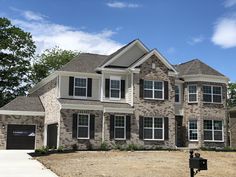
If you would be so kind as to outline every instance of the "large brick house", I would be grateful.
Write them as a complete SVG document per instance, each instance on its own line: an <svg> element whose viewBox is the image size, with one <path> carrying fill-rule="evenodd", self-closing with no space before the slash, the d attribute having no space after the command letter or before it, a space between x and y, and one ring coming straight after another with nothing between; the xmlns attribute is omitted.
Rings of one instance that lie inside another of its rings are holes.
<svg viewBox="0 0 236 177"><path fill-rule="evenodd" d="M82 53L33 87L27 97L19 97L1 108L0 113L0 149L36 148L45 145L57 147L61 146L69 148L76 144L81 149L100 148L102 142L106 142L111 147L123 144L134 144L149 148L156 148L161 147L165 148L188 147L192 148L207 147L224 147L227 141L226 100L227 77L197 59L192 60L178 65L171 65L156 49L150 50L139 40L134 40L109 56L96 54Z"/></svg>

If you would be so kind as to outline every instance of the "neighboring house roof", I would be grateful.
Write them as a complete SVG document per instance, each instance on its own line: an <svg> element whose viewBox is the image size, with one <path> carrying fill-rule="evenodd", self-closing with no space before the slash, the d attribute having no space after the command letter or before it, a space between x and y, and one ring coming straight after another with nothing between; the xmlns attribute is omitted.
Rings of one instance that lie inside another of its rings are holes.
<svg viewBox="0 0 236 177"><path fill-rule="evenodd" d="M95 69L102 63L106 60L108 56L107 55L103 55L87 53L82 53L80 54L69 62L60 68L59 71L64 71L77 72L92 73L96 73Z"/></svg>
<svg viewBox="0 0 236 177"><path fill-rule="evenodd" d="M68 104L83 105L100 105L106 107L122 108L133 108L127 103L120 103L106 102L102 102L98 100L86 100L70 99L58 99L58 101L62 104Z"/></svg>
<svg viewBox="0 0 236 177"><path fill-rule="evenodd" d="M221 76L225 77L224 75L212 68L198 59L195 59L178 65L175 65L176 70L178 71L180 76L187 75L208 75Z"/></svg>
<svg viewBox="0 0 236 177"><path fill-rule="evenodd" d="M22 111L39 112L44 112L44 110L43 106L39 97L33 97L19 96L4 106L0 108L0 110L15 111Z"/></svg>

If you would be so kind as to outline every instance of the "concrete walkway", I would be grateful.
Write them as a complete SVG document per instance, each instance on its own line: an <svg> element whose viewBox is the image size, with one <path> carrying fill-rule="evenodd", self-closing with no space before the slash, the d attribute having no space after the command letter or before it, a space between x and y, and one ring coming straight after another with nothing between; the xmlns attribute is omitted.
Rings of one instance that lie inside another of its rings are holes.
<svg viewBox="0 0 236 177"><path fill-rule="evenodd" d="M0 150L0 176L3 177L58 177L53 172L46 168L40 163L36 160L32 160L31 155L30 157L27 153L31 151L19 150Z"/></svg>

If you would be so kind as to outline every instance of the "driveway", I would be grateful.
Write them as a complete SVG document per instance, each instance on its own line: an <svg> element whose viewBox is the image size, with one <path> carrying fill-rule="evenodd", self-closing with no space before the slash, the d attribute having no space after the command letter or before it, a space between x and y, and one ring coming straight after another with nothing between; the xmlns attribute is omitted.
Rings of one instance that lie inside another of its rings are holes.
<svg viewBox="0 0 236 177"><path fill-rule="evenodd" d="M27 153L31 151L19 150L0 150L0 176L3 177L58 177L53 172L46 168L40 163L36 160L32 160L31 155L30 157Z"/></svg>

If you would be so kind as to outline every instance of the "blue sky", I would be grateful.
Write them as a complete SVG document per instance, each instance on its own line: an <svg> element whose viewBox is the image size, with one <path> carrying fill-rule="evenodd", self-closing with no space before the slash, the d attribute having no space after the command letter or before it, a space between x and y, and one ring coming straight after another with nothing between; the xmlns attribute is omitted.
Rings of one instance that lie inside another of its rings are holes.
<svg viewBox="0 0 236 177"><path fill-rule="evenodd" d="M37 45L38 54L47 48L51 48L56 45L62 48L87 52L109 54L113 52L123 45L138 37L149 49L156 48L173 64L178 64L196 58L200 59L227 76L233 81L236 81L236 0L169 0L123 1L119 0L115 1L105 0L42 0L38 1L26 0L0 0L0 16L4 16L12 20L15 25L19 26L25 30L31 32Z"/></svg>

